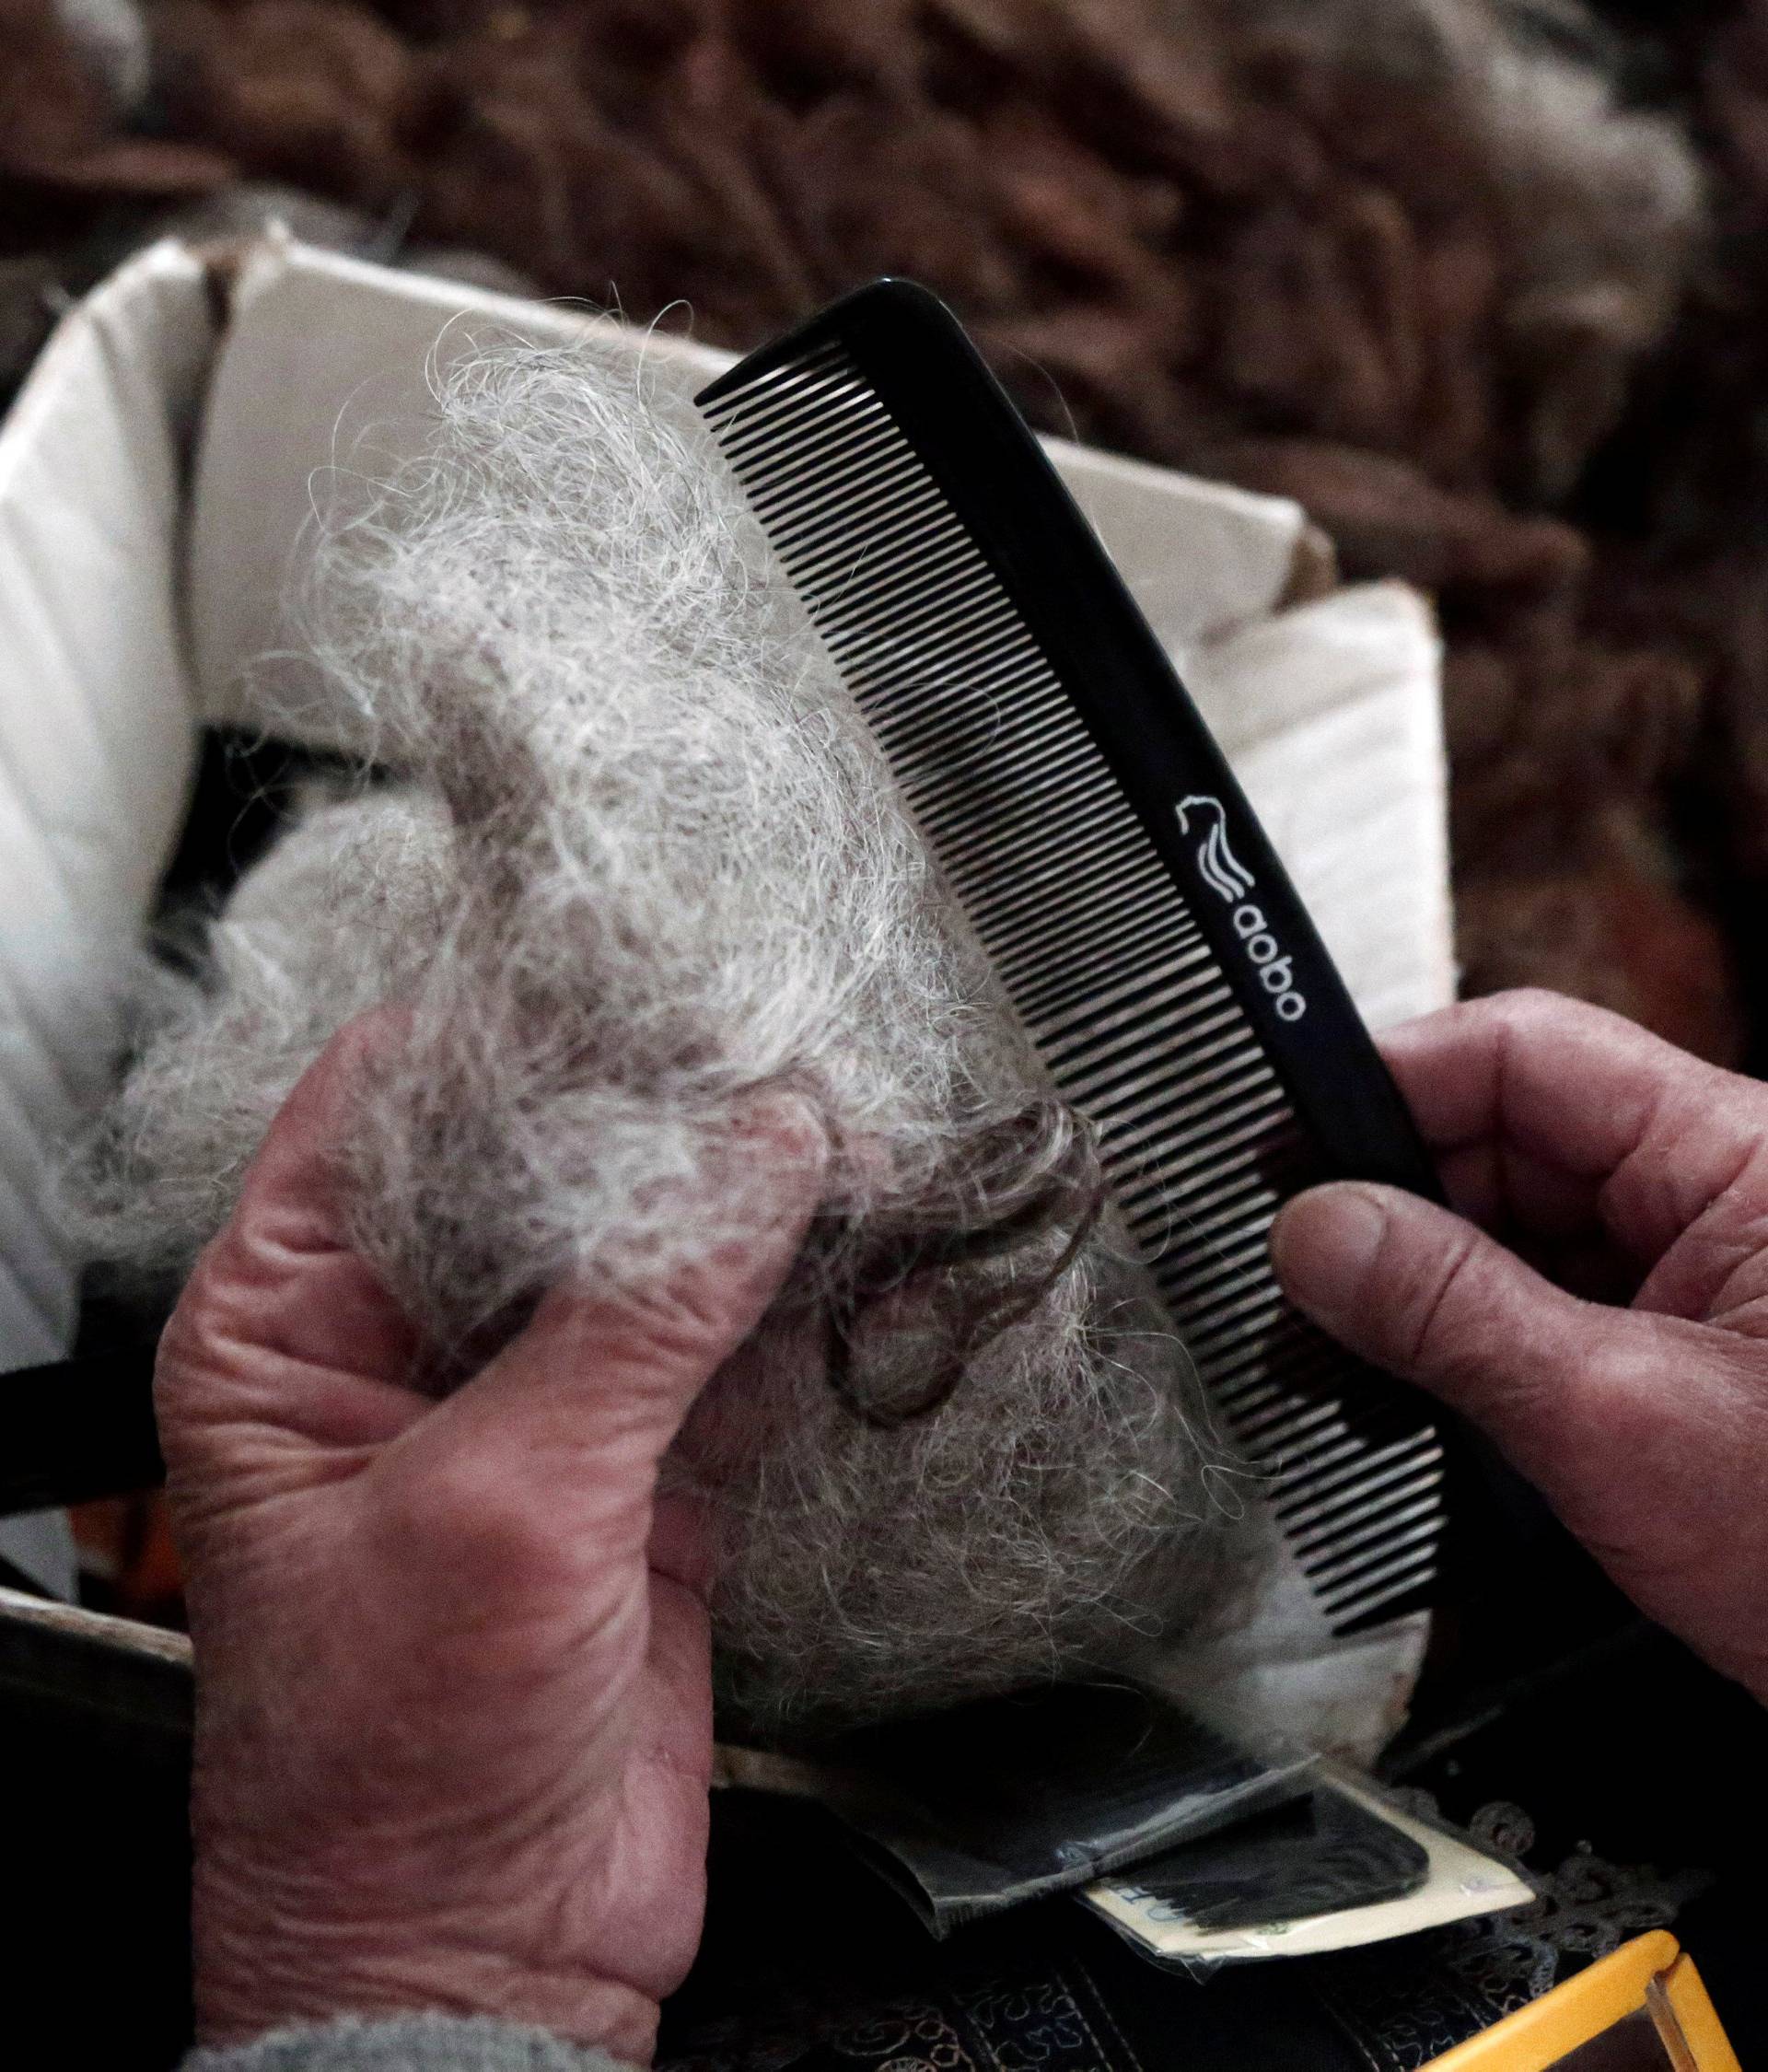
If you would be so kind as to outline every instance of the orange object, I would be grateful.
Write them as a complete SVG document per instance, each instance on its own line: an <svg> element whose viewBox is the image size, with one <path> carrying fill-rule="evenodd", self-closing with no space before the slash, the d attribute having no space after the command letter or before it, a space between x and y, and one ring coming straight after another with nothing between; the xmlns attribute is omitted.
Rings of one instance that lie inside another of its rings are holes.
<svg viewBox="0 0 1768 2072"><path fill-rule="evenodd" d="M1692 1961L1665 1931L1640 1936L1541 1997L1432 2062L1426 2072L1742 2072Z"/></svg>

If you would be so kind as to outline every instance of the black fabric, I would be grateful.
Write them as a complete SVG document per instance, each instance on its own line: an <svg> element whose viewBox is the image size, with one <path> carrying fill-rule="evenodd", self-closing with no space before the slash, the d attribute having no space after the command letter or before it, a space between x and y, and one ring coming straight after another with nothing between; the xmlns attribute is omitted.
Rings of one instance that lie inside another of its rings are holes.
<svg viewBox="0 0 1768 2072"><path fill-rule="evenodd" d="M1226 1974L1202 1984L1155 1970L1066 1899L1038 1903L934 1943L903 1904L853 1858L832 1821L815 1808L727 1793L715 1801L710 1913L701 1959L687 1985L667 2008L657 2055L659 2072L730 2072L736 2066L806 2072L1126 2072L1183 2066L1187 2072L1361 2071L1362 2065L1342 2025L1288 1965L1257 1978Z"/></svg>
<svg viewBox="0 0 1768 2072"><path fill-rule="evenodd" d="M56 2039L47 2063L163 2072L181 2057L191 2037L190 1861L187 1830L191 1740L174 1684L146 1665L105 1664L74 1642L58 1652L45 1635L7 1634L0 1649L0 1773L6 1779L6 1970L11 2026L19 2039L35 2032Z"/></svg>
<svg viewBox="0 0 1768 2072"><path fill-rule="evenodd" d="M235 885L293 821L299 787L319 777L352 784L358 782L362 766L353 759L260 733L231 728L208 728L203 731L190 811L160 889L159 915L162 923L193 908L205 914L217 912Z"/></svg>
<svg viewBox="0 0 1768 2072"><path fill-rule="evenodd" d="M996 1696L848 1733L819 1749L820 1758L843 1781L835 1810L875 1849L877 1868L893 1880L935 1934L1049 1894L1076 1890L1104 1873L1133 1862L1149 1871L1148 1857L1227 1826L1238 1831L1254 1809L1308 1793L1307 1758L1298 1752L1265 1761L1236 1748L1169 1700L1148 1690L1099 1679Z"/></svg>
<svg viewBox="0 0 1768 2072"><path fill-rule="evenodd" d="M932 1943L906 1906L849 1854L832 1819L816 1809L722 1794L715 1806L710 1912L701 1961L666 2013L658 2063L672 2072L1413 2072L1645 1928L1671 1926L1700 1967L1742 2063L1768 2065L1768 2001L1759 1957L1768 1920L1758 1868L1760 1782L1768 1752L1768 1714L1663 1634L1645 1626L1514 1687L1501 1710L1450 1745L1402 1751L1402 1777L1487 1842L1519 1848L1546 1890L1536 1908L1339 1955L1227 1968L1201 1980L1147 1964L1069 1900L1050 1900Z"/></svg>
<svg viewBox="0 0 1768 2072"><path fill-rule="evenodd" d="M1357 1970L1324 1959L1227 1969L1203 1980L1153 1967L1067 1899L1041 1902L933 1944L908 1909L851 1856L832 1821L815 1808L727 1793L715 1801L710 1913L700 1962L667 2010L657 2057L662 2072L1368 2072L1364 2033L1375 2035L1391 2015ZM1383 1955L1376 1973L1399 1962L1402 2008L1425 2011L1419 2033L1470 2035L1518 2003L1516 1991L1491 1990L1450 1966L1440 1938L1425 1938Z"/></svg>
<svg viewBox="0 0 1768 2072"><path fill-rule="evenodd" d="M1768 1986L1761 1956L1768 1927L1761 1815L1762 1780L1768 1768L1768 1712L1659 1630L1643 1624L1612 1644L1570 1659L1563 1675L1544 1675L1517 1689L1476 1733L1448 1748L1402 1750L1395 1767L1402 1781L1428 1789L1450 1819L1466 1822L1478 1805L1501 1798L1528 1808L1534 1832L1526 1850L1531 1867L1565 1868L1566 1911L1575 1911L1581 1868L1594 1856L1612 1864L1655 1867L1697 1887L1676 1911L1675 1931L1699 1967L1743 2066L1768 2066ZM1595 1918L1576 1930L1593 1938Z"/></svg>
<svg viewBox="0 0 1768 2072"><path fill-rule="evenodd" d="M832 1818L808 1805L720 1793L715 1799L709 1916L701 1961L665 2012L659 2063L675 2072L1411 2072L1644 1926L1670 1924L1700 1966L1743 2063L1768 2065L1768 1996L1762 1988L1758 1811L1768 1717L1662 1635L1651 1634L1571 1678L1526 1694L1453 1750L1416 1755L1412 1773L1461 1822L1492 1799L1518 1799L1534 1812L1536 1835L1499 1823L1554 1888L1537 1916L1448 1929L1356 1953L1230 1969L1201 1981L1156 1970L1065 1898L1032 1906L934 1943L904 1903L852 1855ZM127 2064L135 2072L171 2066L189 2035L187 1745L182 1718L145 1684L132 1696L86 1674L45 1676L41 1648L0 1696L0 1758L14 1787L6 1839L11 1889L27 1898L10 1929L17 2020L52 2020L76 2062ZM71 2004L54 1989L72 1955L95 1987ZM1667 1873L1610 1872L1599 1859Z"/></svg>
<svg viewBox="0 0 1768 2072"><path fill-rule="evenodd" d="M4 1420L0 1424L0 1518L38 1511L155 1487L165 1478L152 1403L153 1349L126 1339L102 1353L6 1372Z"/></svg>

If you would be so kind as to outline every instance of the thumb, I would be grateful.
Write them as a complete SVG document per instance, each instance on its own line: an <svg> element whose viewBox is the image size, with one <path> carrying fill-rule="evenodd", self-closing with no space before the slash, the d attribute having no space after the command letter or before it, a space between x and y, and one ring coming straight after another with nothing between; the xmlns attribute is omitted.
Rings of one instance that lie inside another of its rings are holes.
<svg viewBox="0 0 1768 2072"><path fill-rule="evenodd" d="M1487 1235L1448 1209L1394 1188L1343 1182L1316 1188L1286 1204L1271 1232L1273 1262L1289 1298L1332 1337L1370 1362L1437 1395L1482 1428L1552 1499L1567 1464L1563 1439L1588 1406L1592 1381L1647 1323L1646 1319L1577 1299L1557 1288Z"/></svg>
<svg viewBox="0 0 1768 2072"><path fill-rule="evenodd" d="M643 1290L607 1290L565 1283L544 1297L528 1326L459 1392L440 1404L398 1443L403 1470L417 1467L416 1456L471 1462L475 1480L513 1489L549 1484L574 1488L577 1512L599 1507L640 1514L649 1505L654 1470L703 1387L755 1328L793 1263L820 1195L827 1146L800 1103L782 1100L756 1108L731 1146L726 1171L695 1212L702 1223L727 1223L732 1234Z"/></svg>

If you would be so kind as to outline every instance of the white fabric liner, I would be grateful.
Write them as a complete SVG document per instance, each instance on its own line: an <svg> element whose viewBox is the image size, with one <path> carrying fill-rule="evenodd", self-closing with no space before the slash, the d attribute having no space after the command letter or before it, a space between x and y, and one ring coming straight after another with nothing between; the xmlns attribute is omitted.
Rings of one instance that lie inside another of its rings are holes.
<svg viewBox="0 0 1768 2072"><path fill-rule="evenodd" d="M139 932L186 809L199 717L254 725L294 687L308 688L283 606L323 471L341 465L375 471L424 447L430 361L507 335L564 340L589 328L646 359L655 379L697 388L728 356L564 306L526 303L327 254L273 235L222 267L171 241L137 256L63 320L0 432L0 1372L55 1357L70 1341L78 1263L54 1236L43 1206L43 1175L56 1146L104 1085L119 949ZM1051 452L1177 661L1293 873L1367 1018L1378 1027L1445 1002L1453 993L1436 634L1425 601L1397 583L1346 588L1289 606L1299 577L1320 569L1320 546L1298 506L1052 440ZM1337 1652L1351 1694L1339 1745L1370 1741L1409 1685L1419 1637L1413 1621L1403 1634ZM312 702L300 727L316 742L340 739L338 718ZM1337 1674L1316 1647L1307 1653L1316 1709ZM1255 1702L1266 1724L1284 1714L1264 1664Z"/></svg>

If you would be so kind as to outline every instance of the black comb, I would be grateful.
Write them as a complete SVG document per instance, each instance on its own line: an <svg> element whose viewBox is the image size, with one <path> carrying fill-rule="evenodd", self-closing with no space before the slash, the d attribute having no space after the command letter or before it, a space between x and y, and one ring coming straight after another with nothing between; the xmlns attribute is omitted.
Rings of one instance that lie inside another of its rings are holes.
<svg viewBox="0 0 1768 2072"><path fill-rule="evenodd" d="M1270 1476L1271 1503L1334 1632L1351 1633L1432 1601L1444 1528L1444 1445L1420 1398L1345 1355L1285 1302L1267 1261L1266 1232L1281 1202L1319 1179L1356 1176L1437 1193L1424 1147L1314 927L1197 711L1088 523L948 309L913 284L886 279L860 290L715 380L696 398L820 634L880 743L931 848L1061 1092L1094 1123L1115 1197L1234 1442Z"/></svg>

